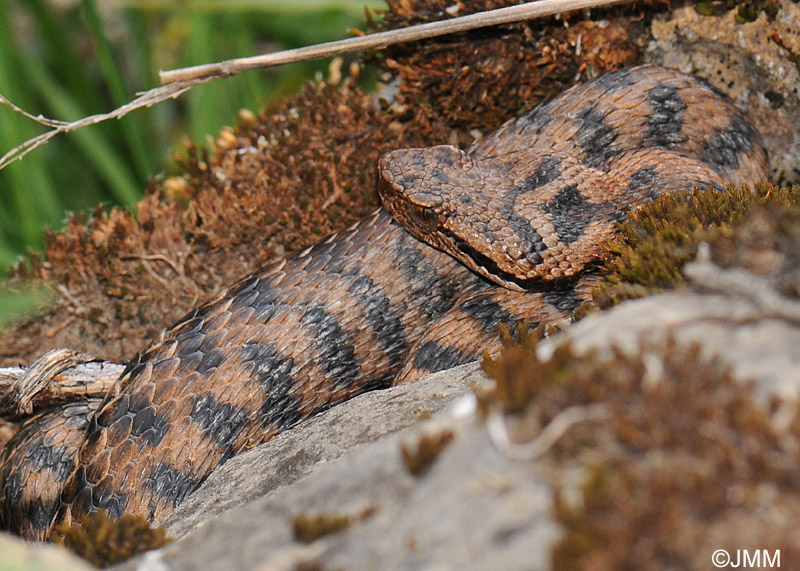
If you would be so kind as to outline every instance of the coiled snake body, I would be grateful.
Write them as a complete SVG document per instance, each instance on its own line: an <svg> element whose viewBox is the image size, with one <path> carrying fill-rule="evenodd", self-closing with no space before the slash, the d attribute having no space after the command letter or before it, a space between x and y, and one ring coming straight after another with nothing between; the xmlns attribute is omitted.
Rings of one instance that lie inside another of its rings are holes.
<svg viewBox="0 0 800 571"><path fill-rule="evenodd" d="M307 250L274 263L231 288L225 295L193 311L129 364L121 378L118 392L99 404L73 403L44 413L31 420L6 447L0 460L0 524L28 538L46 538L52 525L104 507L113 517L132 511L156 521L163 518L222 462L308 417L363 392L411 380L476 358L483 349L497 349L497 323L521 320L536 323L563 318L584 299L583 269L602 253L602 247L626 213L661 193L699 186L751 183L768 177L766 155L757 134L737 108L713 88L698 79L661 68L643 66L610 73L573 89L501 127L465 152L449 146L393 151L379 162L379 190L385 210Z"/></svg>

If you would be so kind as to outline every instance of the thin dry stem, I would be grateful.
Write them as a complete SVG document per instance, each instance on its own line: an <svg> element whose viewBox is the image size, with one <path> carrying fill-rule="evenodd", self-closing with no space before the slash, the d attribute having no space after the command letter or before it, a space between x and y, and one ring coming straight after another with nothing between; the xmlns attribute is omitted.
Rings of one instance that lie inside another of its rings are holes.
<svg viewBox="0 0 800 571"><path fill-rule="evenodd" d="M193 81L178 82L152 89L143 93L132 101L108 113L92 115L73 122L67 123L29 114L11 103L0 94L0 103L4 104L41 124L53 127L50 131L45 132L13 148L0 158L0 170L12 163L21 159L32 151L45 144L58 134L72 132L84 127L102 122L111 119L119 119L133 111L145 107L149 107L172 98L176 98L195 86L209 81L209 79L201 79Z"/></svg>
<svg viewBox="0 0 800 571"><path fill-rule="evenodd" d="M539 18L569 11L620 3L627 0L541 0L533 2L469 15L448 20L417 25L408 28L388 31L279 52L160 72L162 83L169 84L178 81L227 77L247 71L313 59L326 58L362 50L379 48L398 43L407 42L497 25Z"/></svg>
<svg viewBox="0 0 800 571"><path fill-rule="evenodd" d="M248 70L265 68L295 62L335 56L367 49L381 48L395 43L410 42L485 27L539 18L570 11L621 3L628 0L540 0L535 2L478 13L449 20L418 25L407 28L378 33L269 54L161 72L160 76L164 85L142 93L134 100L108 113L94 115L72 122L64 122L30 114L0 95L0 103L51 129L13 148L0 158L0 170L22 158L60 133L72 132L83 127L111 119L120 119L132 111L178 97L193 87L215 79L233 76Z"/></svg>
<svg viewBox="0 0 800 571"><path fill-rule="evenodd" d="M569 407L559 413L541 432L535 440L522 444L514 442L509 435L506 423L502 414L498 411L492 411L487 420L487 427L490 437L497 448L511 459L522 461L531 461L539 458L551 448L567 433L569 429L578 424L591 421L604 421L611 417L607 405L600 403L592 405Z"/></svg>

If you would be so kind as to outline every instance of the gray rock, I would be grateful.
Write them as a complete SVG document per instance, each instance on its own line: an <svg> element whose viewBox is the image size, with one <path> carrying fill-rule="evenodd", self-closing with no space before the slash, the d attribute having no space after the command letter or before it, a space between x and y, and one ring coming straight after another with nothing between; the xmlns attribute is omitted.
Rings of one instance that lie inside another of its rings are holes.
<svg viewBox="0 0 800 571"><path fill-rule="evenodd" d="M475 382L476 364L456 368L443 374L433 375L430 382L412 384L362 395L313 418L294 429L277 435L265 445L237 456L215 471L198 491L185 501L165 522L169 535L177 538L196 528L213 516L295 482L309 473L318 465L335 459L365 443L375 441L380 437L408 426L438 410L455 397L467 392L471 382Z"/></svg>
<svg viewBox="0 0 800 571"><path fill-rule="evenodd" d="M638 354L643 344L663 345L670 336L684 345L695 343L701 345L703 357L718 357L738 381L755 381L755 396L764 403L769 396L778 396L796 401L800 395L800 327L775 316L766 315L753 301L719 294L706 295L685 292L660 295L623 304L603 314L586 319L573 325L564 336L553 339L554 344L567 337L573 340L573 347L579 355L593 349L609 351L613 345L630 355Z"/></svg>
<svg viewBox="0 0 800 571"><path fill-rule="evenodd" d="M121 569L294 569L300 566L352 569L547 569L561 530L552 515L552 482L557 482L568 501L576 501L584 471L576 465L553 474L552 463L512 460L474 415L474 399L463 395L471 383L488 382L473 364L428 377L418 383L365 395L337 407L226 464L166 522L177 542L125 564ZM759 300L735 293L702 293L685 291L629 302L604 313L589 317L539 346L544 354L557 344L571 338L576 354L592 350L610 354L613 346L635 355L673 339L679 344L699 343L705 356L718 358L741 380L753 380L755 399L765 402L771 394L796 399L800 393L800 326L776 305L766 309ZM401 461L400 444L417 442L421 434L452 430L455 440L421 476L411 476ZM354 519L349 527L305 545L294 537L293 520L297 516L346 516ZM772 414L774 423L794 422L794 407L786 407L786 414ZM424 422L416 422L424 413L438 410L449 402L454 403ZM659 364L654 354L647 373L658 377Z"/></svg>
<svg viewBox="0 0 800 571"><path fill-rule="evenodd" d="M418 383L369 394L347 402L225 465L167 523L171 535L183 535L176 543L121 566L125 569L225 569L240 568L291 569L301 564L323 563L327 567L354 569L404 568L409 569L545 569L549 545L558 537L557 527L549 520L551 493L533 464L515 462L500 453L492 444L484 429L472 419L473 400L468 397L433 419L399 433L386 434L414 422L421 411L435 409L465 391L471 383L485 380L472 364L429 377ZM426 473L416 478L403 466L400 443L414 444L421 434L450 429L456 437ZM356 515L373 512L344 531L304 546L293 538L292 520L296 515ZM285 470L287 481L278 484ZM362 442L381 436L366 446ZM459 407L470 414L458 414Z"/></svg>
<svg viewBox="0 0 800 571"><path fill-rule="evenodd" d="M54 570L65 571L90 571L96 568L73 555L64 549L54 545L31 543L6 533L0 533L0 568L4 571L50 571Z"/></svg>

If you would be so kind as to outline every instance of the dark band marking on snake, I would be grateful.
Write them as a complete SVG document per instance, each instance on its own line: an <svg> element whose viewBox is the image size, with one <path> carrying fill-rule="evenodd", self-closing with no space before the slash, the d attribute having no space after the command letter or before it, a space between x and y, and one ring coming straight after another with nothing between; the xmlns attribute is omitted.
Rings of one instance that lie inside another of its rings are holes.
<svg viewBox="0 0 800 571"><path fill-rule="evenodd" d="M218 400L211 394L197 395L190 417L200 427L211 440L223 447L229 447L229 444L251 421L244 409Z"/></svg>
<svg viewBox="0 0 800 571"><path fill-rule="evenodd" d="M498 323L513 323L515 320L515 316L503 308L496 300L489 296L474 296L464 301L462 305L463 309L470 317L476 321L479 326L489 332L496 331L498 327ZM530 325L537 325L534 322Z"/></svg>
<svg viewBox="0 0 800 571"><path fill-rule="evenodd" d="M606 162L619 153L615 143L618 134L614 129L605 123L605 115L599 109L587 108L577 116L581 124L576 135L576 139L583 152L586 165L596 167Z"/></svg>
<svg viewBox="0 0 800 571"><path fill-rule="evenodd" d="M272 342L262 345L254 343L247 343L243 348L243 363L254 363L253 378L262 393L269 395L261 401L261 428L283 430L292 427L303 418L300 398L292 394L294 383L292 372L295 366L294 359L281 356Z"/></svg>
<svg viewBox="0 0 800 571"><path fill-rule="evenodd" d="M664 85L653 88L648 94L648 99L653 110L647 125L647 133L644 139L645 144L668 149L677 147L685 142L685 137L681 133L683 126L683 112L687 106L680 96L679 91L675 86Z"/></svg>
<svg viewBox="0 0 800 571"><path fill-rule="evenodd" d="M552 291L548 291L542 292L542 298L544 302L557 308L565 313L569 313L573 311L585 301L584 297L571 288L569 289L563 289Z"/></svg>
<svg viewBox="0 0 800 571"><path fill-rule="evenodd" d="M192 312L131 361L119 380L117 392L104 399L64 405L40 413L25 424L0 455L0 526L32 539L47 538L53 522L68 522L84 513L104 508L113 516L132 511L156 521L164 518L224 461L313 415L365 391L415 380L422 374L476 359L483 350L498 350L497 324L525 321L535 324L564 319L585 299L590 276L584 270L602 255L604 244L626 213L666 191L757 182L768 176L766 154L755 131L736 107L703 80L656 67L639 67L608 74L577 87L505 124L465 152L449 146L393 151L380 159L378 184L384 210L306 250L277 261L233 286L227 293Z"/></svg>
<svg viewBox="0 0 800 571"><path fill-rule="evenodd" d="M730 123L723 128L715 131L707 144L705 151L701 156L701 160L711 165L719 173L739 168L739 162L740 156L748 151L757 137L755 129L742 117L732 117Z"/></svg>
<svg viewBox="0 0 800 571"><path fill-rule="evenodd" d="M413 358L413 366L420 371L433 372L446 369L464 362L469 359L469 356L455 348L444 345L436 341L431 340L421 344L417 349Z"/></svg>

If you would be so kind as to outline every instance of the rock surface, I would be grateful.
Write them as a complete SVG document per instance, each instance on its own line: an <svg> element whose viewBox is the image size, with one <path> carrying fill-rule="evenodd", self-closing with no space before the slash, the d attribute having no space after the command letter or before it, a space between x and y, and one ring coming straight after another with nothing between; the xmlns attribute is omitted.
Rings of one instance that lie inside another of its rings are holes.
<svg viewBox="0 0 800 571"><path fill-rule="evenodd" d="M431 382L419 383L362 395L311 419L292 430L279 434L265 445L235 457L214 472L199 491L186 500L165 522L171 537L181 537L215 515L297 482L320 465L331 462L348 453L353 453L362 445L418 422L469 390L470 382L476 382L477 374L476 365L467 365L431 377Z"/></svg>
<svg viewBox="0 0 800 571"><path fill-rule="evenodd" d="M0 568L4 571L50 571L54 570L65 571L89 571L95 568L83 560L56 546L43 544L31 544L7 533L0 533Z"/></svg>
<svg viewBox="0 0 800 571"><path fill-rule="evenodd" d="M119 567L125 569L216 569L247 568L292 569L299 565L321 564L325 567L356 569L396 568L413 569L430 568L453 569L478 568L533 569L546 567L546 558L531 559L532 554L543 555L559 533L549 518L550 488L537 476L537 466L511 460L495 449L485 431L472 420L473 398L464 397L432 419L397 433L387 434L414 422L422 412L434 410L467 391L471 383L486 381L473 364L435 375L419 383L360 396L227 463L169 519L168 533L181 538L172 545ZM402 464L400 444L413 444L421 434L451 429L455 434L455 440L423 476L413 477ZM306 545L293 539L292 520L297 515L334 515L357 516L367 511L373 513L342 532ZM294 483L278 486L278 479ZM373 443L361 444L381 434Z"/></svg>
<svg viewBox="0 0 800 571"><path fill-rule="evenodd" d="M124 569L225 569L238 568L291 569L306 565L322 568L368 569L387 568L420 569L549 569L551 551L561 533L553 515L553 477L563 489L576 491L585 474L577 469L554 476L544 462L513 460L502 452L483 425L474 419L474 399L465 395L471 383L488 382L474 364L431 376L420 383L365 395L333 409L225 465L166 522L175 543L120 566ZM756 301L736 294L677 292L632 302L587 318L547 342L552 345L570 337L577 353L615 346L636 355L643 340L662 345L669 336L681 344L699 343L706 355L717 356L731 368L735 379L752 380L757 401L765 403L772 394L796 400L800 391L800 327L771 308L768 312ZM453 431L455 439L424 474L413 477L403 465L399 446L443 430ZM349 516L354 522L346 529L307 544L296 540L291 522L297 516ZM788 411L772 417L777 424L797 421ZM418 422L419 417L446 406L430 420ZM651 367L657 379L658 362Z"/></svg>
<svg viewBox="0 0 800 571"><path fill-rule="evenodd" d="M800 95L797 88L800 77L800 68L792 61L800 51L800 36L797 31L797 22L800 17L800 6L789 0L777 0L770 5L776 10L773 18L762 11L757 12L754 22L737 22L737 9L730 10L719 16L700 16L696 2L681 6L656 18L651 25L652 39L645 51L646 61L703 77L730 96L736 103L748 112L748 117L763 136L768 151L774 175L782 174L785 181L799 181L800 175L797 159L800 154L800 134L796 129L800 116Z"/></svg>

